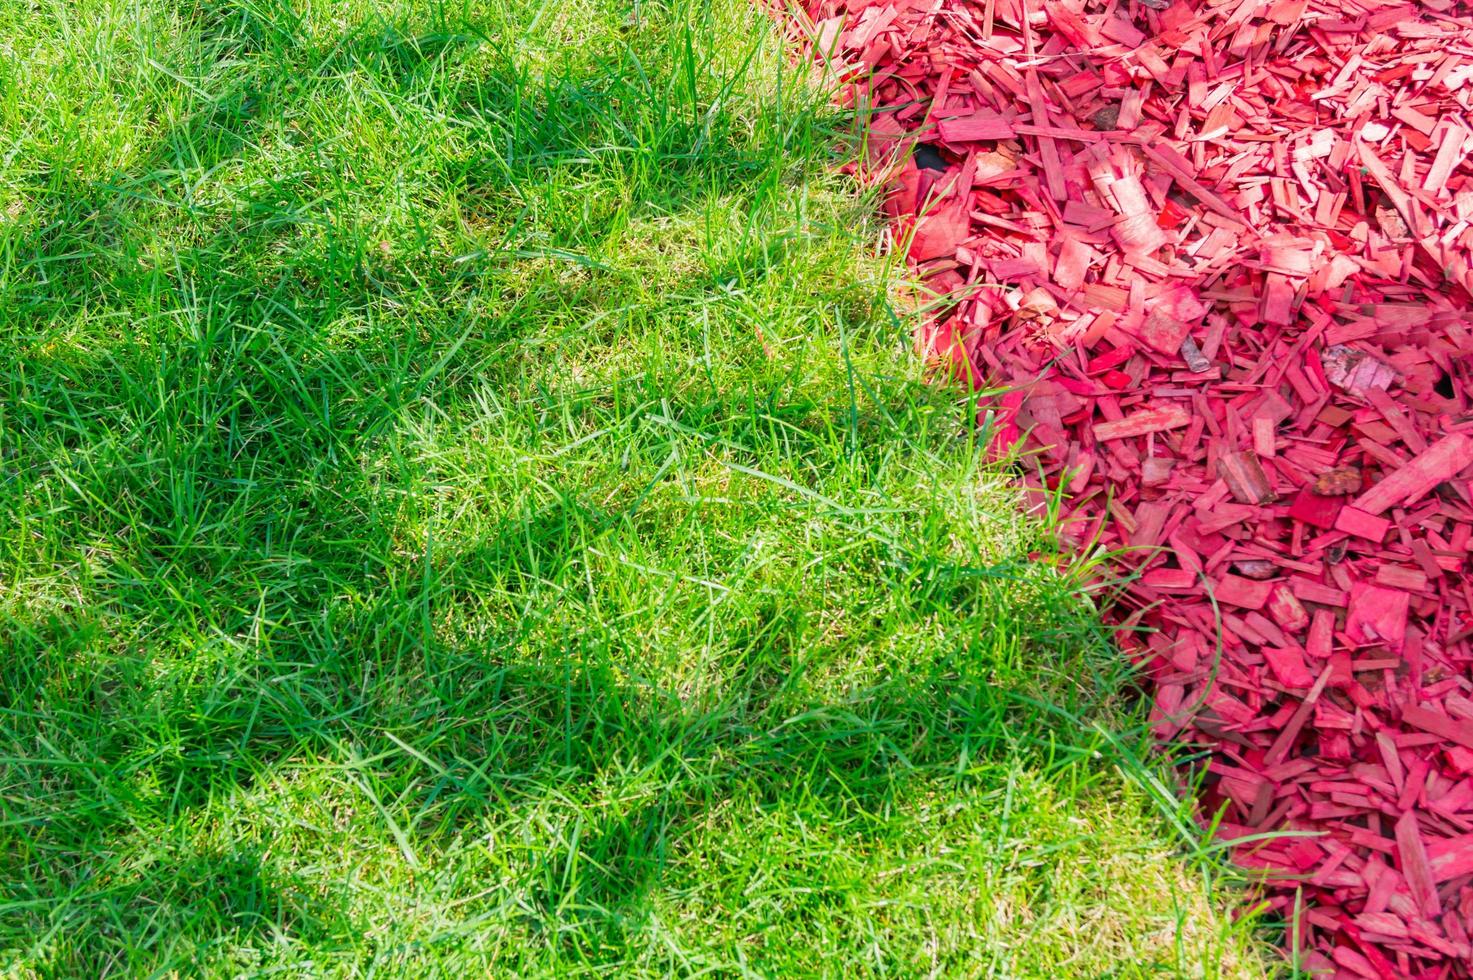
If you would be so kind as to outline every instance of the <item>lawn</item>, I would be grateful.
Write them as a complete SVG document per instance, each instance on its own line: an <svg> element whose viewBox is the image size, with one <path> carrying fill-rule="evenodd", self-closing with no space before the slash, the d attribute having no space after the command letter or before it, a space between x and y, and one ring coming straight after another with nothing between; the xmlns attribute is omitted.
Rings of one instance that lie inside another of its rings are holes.
<svg viewBox="0 0 1473 980"><path fill-rule="evenodd" d="M0 952L0 970L22 977L583 975L912 976L1258 975L1267 963L1252 925L1229 914L1244 898L1200 845L1164 771L1142 763L1128 676L1079 586L1088 571L1054 558L1048 529L1018 516L1008 470L987 463L960 392L926 381L911 352L903 269L884 258L873 205L836 170L857 130L787 59L780 36L747 0L570 0L13 0L0 6Z"/></svg>

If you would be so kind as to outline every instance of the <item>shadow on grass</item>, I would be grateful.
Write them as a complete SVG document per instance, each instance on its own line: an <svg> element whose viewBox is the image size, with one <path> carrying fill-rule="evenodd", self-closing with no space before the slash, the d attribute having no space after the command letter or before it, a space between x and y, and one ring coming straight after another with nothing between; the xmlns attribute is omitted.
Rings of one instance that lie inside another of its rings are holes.
<svg viewBox="0 0 1473 980"><path fill-rule="evenodd" d="M644 650L603 623L550 627L567 563L637 514L589 500L571 483L557 502L510 514L474 545L430 561L402 538L404 498L424 477L400 486L364 465L406 422L382 397L335 426L314 412L313 389L332 372L253 340L218 366L206 353L149 351L74 367L51 422L35 419L40 453L25 507L73 544L61 556L15 544L46 599L3 615L11 663L0 689L0 818L7 828L0 866L9 884L0 927L12 949L64 933L63 975L183 969L218 944L298 941L352 950L360 926L345 894L299 897L251 852L197 850L189 830L260 786L305 770L341 771L369 784L426 868L483 819L565 800L591 821L553 844L524 877L527 930L583 953L630 940L671 862L671 844L736 793L776 806L809 799L862 813L885 813L916 779L948 779L961 765L1022 754L1046 766L1088 749L1077 733L1021 710L984 649L907 662L882 681L839 697L815 696L804 678L815 625L776 597L723 626L731 667L713 690L690 692L629 674ZM950 615L986 581L1025 583L1022 554L1008 567L973 569L883 550L869 556L915 590L916 615ZM443 640L446 611L477 602L490 580L523 616L499 621L500 634L460 643ZM93 424L119 400L106 378L134 376L136 392L191 390L178 376L211 377L219 414L170 401L130 402L120 426ZM742 417L743 393L666 407L694 429L715 425L734 441L757 432L715 423ZM611 778L637 784L639 803L626 807L590 806L589 788ZM776 394L762 412L800 431L822 407L786 404ZM1088 623L1063 619L1030 627L1058 629L1060 650L1089 639ZM34 362L23 372L35 406L39 368ZM865 437L880 439L884 423L868 419ZM269 420L295 418L279 439Z"/></svg>
<svg viewBox="0 0 1473 980"><path fill-rule="evenodd" d="M63 972L96 973L180 968L214 943L246 941L257 933L348 948L356 928L345 897L303 892L303 885L275 880L274 862L238 849L200 853L185 841L197 807L228 811L236 794L303 769L350 773L391 805L406 846L432 876L440 855L485 817L562 803L581 812L579 827L549 845L512 892L525 893L529 929L584 953L627 941L645 920L649 891L659 886L675 841L736 793L767 807L821 799L832 811L882 815L919 779L966 784L958 769L1022 755L1044 770L1098 747L1078 744L1080 733L1044 725L987 675L985 659L969 652L909 665L883 682L836 700L813 700L802 689L802 624L762 622L760 612L748 626L756 641L726 687L698 698L625 680L614 650L580 650L571 636L560 661L549 649L533 664L504 649L406 646L405 656L365 649L348 624L310 644L273 644L275 657L178 669L172 685L144 680L158 665L111 657L113 671L126 664L135 675L89 671L87 628L59 620L26 629L36 648L17 652L79 679L68 703L28 709L9 702L4 818L26 838L6 849L10 899L0 918L11 937L65 934L71 959L54 965ZM638 803L591 807L590 787L611 781Z"/></svg>

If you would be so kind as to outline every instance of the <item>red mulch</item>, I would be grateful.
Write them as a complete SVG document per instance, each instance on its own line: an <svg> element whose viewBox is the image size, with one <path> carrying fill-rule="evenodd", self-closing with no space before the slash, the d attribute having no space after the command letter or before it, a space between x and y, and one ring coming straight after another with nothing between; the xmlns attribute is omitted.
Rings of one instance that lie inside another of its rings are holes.
<svg viewBox="0 0 1473 980"><path fill-rule="evenodd" d="M1066 487L1070 544L1123 551L1116 566L1134 576L1115 607L1120 641L1150 679L1157 735L1213 748L1203 806L1227 839L1286 829L1315 834L1241 844L1235 859L1265 873L1269 898L1291 923L1306 966L1348 977L1473 977L1473 586L1466 574L1473 533L1473 261L1473 18L1466 3L1339 0L808 0L798 25L847 83L846 97L876 110L860 177L886 182L897 238L940 302L920 341L925 352L978 388L1008 387L980 410L998 453L1024 448L1036 489Z"/></svg>

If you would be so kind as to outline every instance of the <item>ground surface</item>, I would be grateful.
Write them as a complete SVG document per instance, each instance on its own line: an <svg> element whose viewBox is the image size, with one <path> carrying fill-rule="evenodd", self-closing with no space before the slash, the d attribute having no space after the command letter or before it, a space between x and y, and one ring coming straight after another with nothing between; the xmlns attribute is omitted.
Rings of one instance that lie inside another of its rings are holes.
<svg viewBox="0 0 1473 980"><path fill-rule="evenodd" d="M1183 858L1182 811L1147 791L1153 772L1098 732L1130 726L1118 662L1063 573L1028 558L1049 536L1016 518L1004 474L987 468L950 393L923 385L886 294L897 273L874 259L870 209L830 169L844 121L796 82L763 18L738 0L705 6L224 0L21 0L0 8L0 875L0 964L20 975L439 974L1092 975L1254 974L1263 968L1246 930L1222 914L1239 893L1209 884L1212 862Z"/></svg>

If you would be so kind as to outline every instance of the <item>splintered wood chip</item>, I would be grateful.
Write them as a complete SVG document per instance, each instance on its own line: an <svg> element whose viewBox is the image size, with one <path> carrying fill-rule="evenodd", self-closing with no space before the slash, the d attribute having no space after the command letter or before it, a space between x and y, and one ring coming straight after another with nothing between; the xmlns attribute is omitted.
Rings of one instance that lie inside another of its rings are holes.
<svg viewBox="0 0 1473 980"><path fill-rule="evenodd" d="M1161 432L1186 426L1190 423L1190 414L1181 406L1169 405L1138 412L1129 417L1115 421L1098 423L1092 428L1095 436L1101 442Z"/></svg>
<svg viewBox="0 0 1473 980"><path fill-rule="evenodd" d="M1261 505L1274 501L1277 496L1264 471L1256 454L1250 451L1228 453L1218 461L1218 471L1235 499L1241 503Z"/></svg>
<svg viewBox="0 0 1473 980"><path fill-rule="evenodd" d="M1372 389L1387 390L1396 379L1396 373L1394 369L1365 352L1342 345L1336 345L1323 351L1321 358L1324 374L1331 384L1353 394L1364 396L1367 391Z"/></svg>
<svg viewBox="0 0 1473 980"><path fill-rule="evenodd" d="M1409 462L1394 471L1355 500L1355 508L1373 514L1378 514L1392 506L1419 500L1438 484L1449 479L1473 462L1473 439L1462 433L1452 433L1443 438Z"/></svg>
<svg viewBox="0 0 1473 980"><path fill-rule="evenodd" d="M1204 373L1210 370L1211 364L1203 354L1200 348L1191 337L1187 336L1181 341L1180 352L1190 371L1194 373Z"/></svg>

